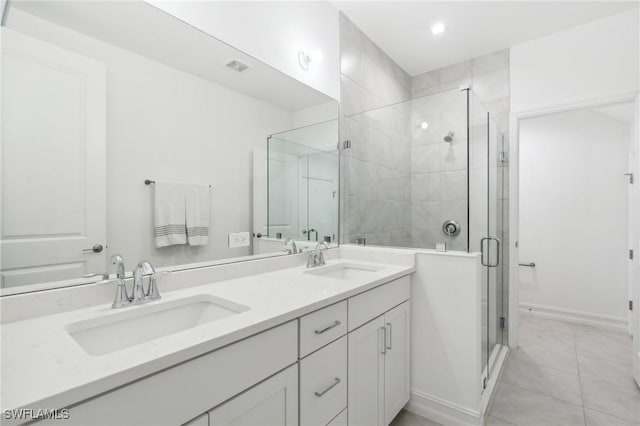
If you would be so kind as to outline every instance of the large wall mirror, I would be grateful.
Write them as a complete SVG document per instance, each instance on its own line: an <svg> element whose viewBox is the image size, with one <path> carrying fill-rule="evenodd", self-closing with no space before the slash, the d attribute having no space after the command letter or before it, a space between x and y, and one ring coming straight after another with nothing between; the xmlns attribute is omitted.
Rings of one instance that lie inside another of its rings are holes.
<svg viewBox="0 0 640 426"><path fill-rule="evenodd" d="M142 1L95 2L49 1L11 2L2 31L2 111L1 294L5 294L98 281L104 272L114 273L109 256L119 252L130 270L139 260L148 259L156 266L178 269L283 253L285 239L338 242L338 102Z"/></svg>

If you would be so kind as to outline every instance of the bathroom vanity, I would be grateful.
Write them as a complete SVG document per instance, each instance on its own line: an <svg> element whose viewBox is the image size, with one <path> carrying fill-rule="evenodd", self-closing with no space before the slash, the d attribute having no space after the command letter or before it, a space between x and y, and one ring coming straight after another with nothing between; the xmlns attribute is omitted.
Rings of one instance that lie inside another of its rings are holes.
<svg viewBox="0 0 640 426"><path fill-rule="evenodd" d="M119 310L103 305L3 324L2 341L15 343L3 349L3 409L68 409L68 420L42 420L37 424L220 425L244 424L321 425L387 425L410 399L410 276L415 267L411 264L389 264L335 257L317 269L298 266L163 293L161 300ZM12 420L6 424L21 424Z"/></svg>

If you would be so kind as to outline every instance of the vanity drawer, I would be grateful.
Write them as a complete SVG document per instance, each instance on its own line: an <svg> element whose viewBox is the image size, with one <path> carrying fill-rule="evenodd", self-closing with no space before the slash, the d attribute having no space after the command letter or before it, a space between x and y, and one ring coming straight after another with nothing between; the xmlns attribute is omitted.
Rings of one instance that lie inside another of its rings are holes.
<svg viewBox="0 0 640 426"><path fill-rule="evenodd" d="M347 300L319 310L300 318L300 359L325 345L346 334L347 328Z"/></svg>
<svg viewBox="0 0 640 426"><path fill-rule="evenodd" d="M349 332L407 300L410 298L410 276L407 275L348 299L348 307L349 317L348 330Z"/></svg>
<svg viewBox="0 0 640 426"><path fill-rule="evenodd" d="M300 361L300 425L311 425L325 426L347 406L347 336L343 337Z"/></svg>

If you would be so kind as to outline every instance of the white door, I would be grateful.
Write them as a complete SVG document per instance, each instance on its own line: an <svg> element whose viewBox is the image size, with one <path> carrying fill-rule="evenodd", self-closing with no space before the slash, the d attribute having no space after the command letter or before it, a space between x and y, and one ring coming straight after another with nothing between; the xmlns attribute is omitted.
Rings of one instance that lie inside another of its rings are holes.
<svg viewBox="0 0 640 426"><path fill-rule="evenodd" d="M1 288L48 281L74 279L90 272L104 272L106 267L106 251L98 246L106 247L106 135L105 70L102 64L49 44L3 28L2 51L2 175Z"/></svg>
<svg viewBox="0 0 640 426"><path fill-rule="evenodd" d="M384 316L380 316L348 334L348 424L352 426L382 426L384 422L384 347L383 336L385 328Z"/></svg>
<svg viewBox="0 0 640 426"><path fill-rule="evenodd" d="M586 322L626 327L628 318L628 180L624 174L628 172L629 123L610 117L616 111L601 107L568 111L524 119L520 122L519 151L519 264L519 295L521 308Z"/></svg>
<svg viewBox="0 0 640 426"><path fill-rule="evenodd" d="M409 402L410 396L410 302L406 301L385 314L386 340L386 348L384 374L385 390L385 425L389 424L405 405Z"/></svg>
<svg viewBox="0 0 640 426"><path fill-rule="evenodd" d="M209 426L253 426L257 425L268 426L292 426L298 424L298 368L296 364L259 384L209 412Z"/></svg>

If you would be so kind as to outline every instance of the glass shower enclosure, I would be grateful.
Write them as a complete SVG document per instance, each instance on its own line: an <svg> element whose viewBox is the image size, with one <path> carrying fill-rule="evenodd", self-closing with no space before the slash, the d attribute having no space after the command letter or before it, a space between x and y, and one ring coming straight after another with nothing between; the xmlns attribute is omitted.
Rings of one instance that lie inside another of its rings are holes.
<svg viewBox="0 0 640 426"><path fill-rule="evenodd" d="M493 361L503 340L504 317L502 297L501 253L503 249L501 159L506 158L501 154L496 125L488 111L469 88L457 88L341 118L341 140L351 140L351 148L343 150L341 154L343 228L340 240L347 243L427 249L442 249L482 253L482 347L483 381L491 372Z"/></svg>

